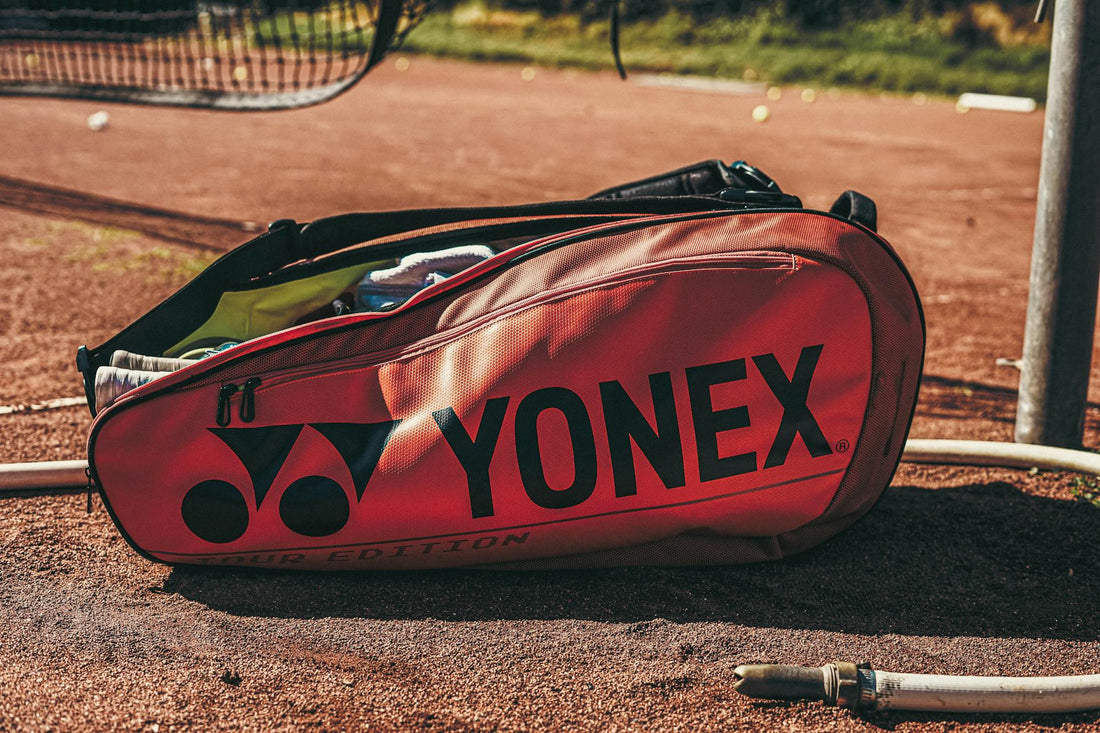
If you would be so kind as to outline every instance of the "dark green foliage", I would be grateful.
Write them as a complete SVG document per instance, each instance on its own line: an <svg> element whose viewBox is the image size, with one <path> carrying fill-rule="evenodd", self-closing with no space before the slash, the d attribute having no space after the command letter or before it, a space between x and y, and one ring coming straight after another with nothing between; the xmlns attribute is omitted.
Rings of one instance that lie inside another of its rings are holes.
<svg viewBox="0 0 1100 733"><path fill-rule="evenodd" d="M672 11L699 22L746 17L762 13L769 13L782 18L801 29L822 29L837 28L849 22L872 19L902 13L918 18L954 11L963 11L973 4L972 0L620 0L621 15L625 21L654 20ZM605 17L616 0L489 0L490 7L521 11L536 11L546 16L576 14L587 20ZM959 41L980 41L982 30L972 25L962 24ZM1002 0L998 3L1006 12L1035 5L1033 0ZM442 0L439 5L452 7L457 0Z"/></svg>
<svg viewBox="0 0 1100 733"><path fill-rule="evenodd" d="M807 29L783 15L783 8L769 0L725 0L726 7L756 7L754 14L701 20L684 12L668 11L653 19L627 21L623 24L621 46L626 67L633 72L664 72L757 80L780 84L797 84L953 95L966 91L1021 95L1044 100L1049 50L1041 39L1001 46L993 40L970 46L954 37L953 31L962 13L925 14L942 5L936 0L909 0L901 11L886 15L853 18L833 28ZM489 0L475 0L464 8L483 8L458 23L448 12L431 15L406 41L408 50L478 59L532 62L550 65L607 68L611 66L606 15L579 25L576 16L540 16L538 10L494 12L483 5ZM675 0L698 10L715 4L715 0ZM498 2L537 2L541 0L494 0ZM880 0L876 7L885 8L887 0Z"/></svg>

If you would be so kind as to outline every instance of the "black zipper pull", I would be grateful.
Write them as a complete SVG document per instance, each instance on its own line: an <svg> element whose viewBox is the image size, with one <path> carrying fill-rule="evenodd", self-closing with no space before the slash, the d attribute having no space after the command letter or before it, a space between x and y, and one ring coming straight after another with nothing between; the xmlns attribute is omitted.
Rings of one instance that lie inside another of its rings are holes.
<svg viewBox="0 0 1100 733"><path fill-rule="evenodd" d="M256 388L262 384L261 379L255 377L247 379L241 390L242 396L239 414L242 422L249 423L255 419L255 397L254 392Z"/></svg>
<svg viewBox="0 0 1100 733"><path fill-rule="evenodd" d="M229 403L230 398L238 391L238 385L231 383L222 386L219 391L216 422L219 426L224 427L230 425L232 418Z"/></svg>

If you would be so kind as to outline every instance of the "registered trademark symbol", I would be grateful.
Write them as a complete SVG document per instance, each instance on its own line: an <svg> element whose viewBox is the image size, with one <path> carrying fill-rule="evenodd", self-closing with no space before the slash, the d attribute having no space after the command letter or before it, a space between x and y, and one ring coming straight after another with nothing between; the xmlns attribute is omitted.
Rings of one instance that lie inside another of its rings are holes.
<svg viewBox="0 0 1100 733"><path fill-rule="evenodd" d="M835 450L839 453L844 453L848 451L850 446L847 440L842 439L836 443Z"/></svg>

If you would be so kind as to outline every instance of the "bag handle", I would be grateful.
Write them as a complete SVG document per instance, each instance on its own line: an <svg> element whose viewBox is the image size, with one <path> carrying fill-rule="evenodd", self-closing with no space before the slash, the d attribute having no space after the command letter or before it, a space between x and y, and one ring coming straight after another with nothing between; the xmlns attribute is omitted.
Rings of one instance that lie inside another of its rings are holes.
<svg viewBox="0 0 1100 733"><path fill-rule="evenodd" d="M594 194L590 199L618 199L654 196L714 195L730 188L781 193L779 186L769 177L758 169L741 160L727 165L716 158L650 177L609 188Z"/></svg>
<svg viewBox="0 0 1100 733"><path fill-rule="evenodd" d="M846 218L865 227L873 232L877 232L877 208L875 202L867 196L852 190L848 190L841 194L831 207L829 213Z"/></svg>

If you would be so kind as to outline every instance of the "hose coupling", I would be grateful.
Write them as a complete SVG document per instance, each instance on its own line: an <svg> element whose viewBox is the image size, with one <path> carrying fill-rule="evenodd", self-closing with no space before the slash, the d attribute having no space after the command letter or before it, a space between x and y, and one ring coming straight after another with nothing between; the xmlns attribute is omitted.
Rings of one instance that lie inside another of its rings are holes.
<svg viewBox="0 0 1100 733"><path fill-rule="evenodd" d="M866 709L875 707L875 689L874 672L867 663L837 662L815 668L789 665L765 664L740 665L733 671L736 678L733 686L735 690L750 697L765 699L799 699L822 700L825 704L852 709Z"/></svg>

